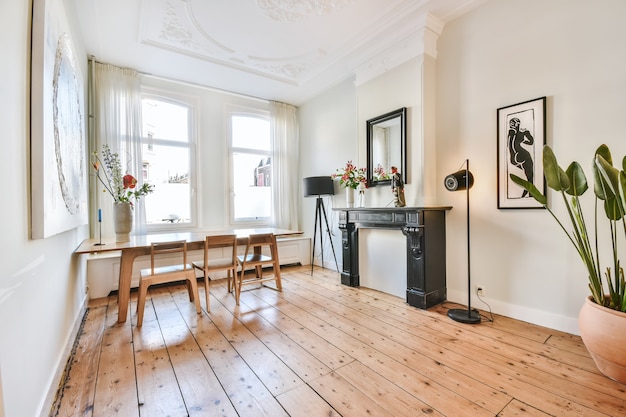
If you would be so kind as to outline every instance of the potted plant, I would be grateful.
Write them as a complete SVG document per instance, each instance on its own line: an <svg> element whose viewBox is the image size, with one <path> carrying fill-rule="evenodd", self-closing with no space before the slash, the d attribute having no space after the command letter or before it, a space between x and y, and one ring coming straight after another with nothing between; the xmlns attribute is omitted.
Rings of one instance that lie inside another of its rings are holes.
<svg viewBox="0 0 626 417"><path fill-rule="evenodd" d="M130 233L132 229L133 209L133 202L154 191L154 186L144 182L140 187L137 187L137 179L129 173L123 174L121 160L119 154L112 152L109 146L105 144L102 151L103 158L102 162L95 151L93 155L94 157L93 167L96 173L96 177L104 187L104 191L109 193L112 197L114 201L113 211L114 219L114 228L116 235L116 242L126 242L130 240Z"/></svg>
<svg viewBox="0 0 626 417"><path fill-rule="evenodd" d="M587 270L588 276L588 285L591 293L581 309L579 317L579 326L582 339L599 369L605 375L622 383L626 383L626 283L620 259L619 245L620 235L626 236L626 157L623 158L621 170L613 166L613 161L609 148L602 144L596 151L592 162L593 184L593 192L595 196L595 206L593 223L589 223L583 214L580 199L588 189L589 185L582 167L578 162L572 162L565 171L560 167L550 146L544 146L543 153L544 176L548 187L560 193L569 217L570 229L565 226L563 221L548 207L546 197L531 183L513 174L510 175L511 179L526 190L535 199L544 206L557 222L569 240L574 246ZM606 218L606 225L610 242L608 246L610 253L600 255L602 246L598 240L600 222L602 218ZM605 267L602 263L610 259L610 266Z"/></svg>

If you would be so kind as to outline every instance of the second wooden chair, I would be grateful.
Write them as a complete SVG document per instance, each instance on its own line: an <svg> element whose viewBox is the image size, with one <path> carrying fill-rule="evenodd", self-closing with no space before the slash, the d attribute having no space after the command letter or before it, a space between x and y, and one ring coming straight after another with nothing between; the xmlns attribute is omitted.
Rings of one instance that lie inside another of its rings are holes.
<svg viewBox="0 0 626 417"><path fill-rule="evenodd" d="M282 287L278 251L275 234L254 234L249 236L244 255L237 256L238 264L242 267L237 280L235 289L236 303L238 306L242 286L248 284L260 284L270 281L275 281L278 290L282 292ZM273 267L273 276L265 278L263 278L263 266L269 266ZM250 278L245 278L245 270L253 266L255 270L255 276ZM265 247L266 253L262 253Z"/></svg>
<svg viewBox="0 0 626 417"><path fill-rule="evenodd" d="M237 237L233 234L224 235L206 236L204 247L204 261L192 261L192 266L196 269L203 271L206 303L206 311L210 313L210 304L209 300L210 286L210 280L209 273L220 271L227 271L228 287L228 291L231 292L231 275L234 282L236 279L237 261L236 257L237 243ZM227 248L226 252L227 257L220 256L213 259L210 254L211 249L217 249L220 248Z"/></svg>

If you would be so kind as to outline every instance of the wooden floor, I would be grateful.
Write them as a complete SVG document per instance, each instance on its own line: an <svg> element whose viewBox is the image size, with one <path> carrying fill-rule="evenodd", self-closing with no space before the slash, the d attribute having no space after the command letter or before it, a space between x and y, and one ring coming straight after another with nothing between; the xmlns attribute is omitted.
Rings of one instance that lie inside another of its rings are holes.
<svg viewBox="0 0 626 417"><path fill-rule="evenodd" d="M626 416L626 387L599 374L578 337L503 317L476 325L459 324L446 317L447 303L425 312L407 305L402 299L371 290L341 286L337 272L318 268L311 277L310 267L283 268L283 292L250 286L242 295L239 309L222 279L212 284L211 313L196 314L183 285L151 289L142 328L136 328L135 298L131 298L132 321L118 325L116 296L92 301L51 415L66 416L274 416L377 416L505 416ZM204 292L201 284L200 300L204 310Z"/></svg>

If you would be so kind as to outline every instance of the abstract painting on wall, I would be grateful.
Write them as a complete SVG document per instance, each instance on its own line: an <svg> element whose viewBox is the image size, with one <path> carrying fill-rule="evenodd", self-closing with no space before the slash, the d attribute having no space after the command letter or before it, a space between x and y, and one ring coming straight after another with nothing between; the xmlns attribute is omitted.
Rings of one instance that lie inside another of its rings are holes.
<svg viewBox="0 0 626 417"><path fill-rule="evenodd" d="M84 80L74 47L62 0L35 0L33 6L32 43L31 108L31 238L36 239L45 238L88 223L86 145L85 133Z"/></svg>

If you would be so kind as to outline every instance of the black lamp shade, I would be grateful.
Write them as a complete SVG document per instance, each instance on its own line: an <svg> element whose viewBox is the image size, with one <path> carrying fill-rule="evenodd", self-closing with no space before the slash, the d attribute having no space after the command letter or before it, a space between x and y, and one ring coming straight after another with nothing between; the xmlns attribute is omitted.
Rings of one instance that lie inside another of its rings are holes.
<svg viewBox="0 0 626 417"><path fill-rule="evenodd" d="M308 177L303 179L303 183L304 195L306 197L312 196L327 195L334 195L334 184L332 178L329 176L318 176L316 177Z"/></svg>
<svg viewBox="0 0 626 417"><path fill-rule="evenodd" d="M445 177L444 182L446 189L450 191L458 191L466 189L466 172L470 173L469 174L469 188L471 188L474 182L473 176L471 172L464 170L460 170Z"/></svg>

